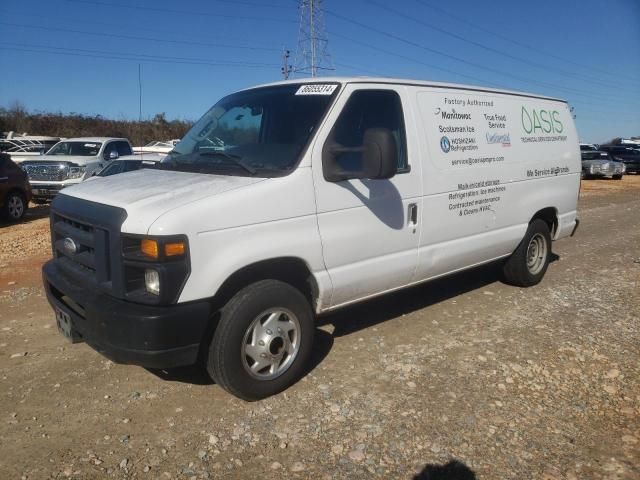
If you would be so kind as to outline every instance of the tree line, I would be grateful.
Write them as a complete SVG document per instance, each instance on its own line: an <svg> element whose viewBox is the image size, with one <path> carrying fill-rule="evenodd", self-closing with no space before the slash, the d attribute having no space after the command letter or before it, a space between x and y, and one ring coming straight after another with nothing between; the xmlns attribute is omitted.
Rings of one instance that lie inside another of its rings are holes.
<svg viewBox="0 0 640 480"><path fill-rule="evenodd" d="M141 121L108 119L98 115L93 116L75 113L29 112L21 105L15 105L9 108L0 108L0 132L8 132L12 131L16 134L23 134L62 137L66 138L92 136L119 137L128 138L133 145L140 146L155 140L181 139L194 122L183 120L167 120L164 113L158 113L153 118Z"/></svg>

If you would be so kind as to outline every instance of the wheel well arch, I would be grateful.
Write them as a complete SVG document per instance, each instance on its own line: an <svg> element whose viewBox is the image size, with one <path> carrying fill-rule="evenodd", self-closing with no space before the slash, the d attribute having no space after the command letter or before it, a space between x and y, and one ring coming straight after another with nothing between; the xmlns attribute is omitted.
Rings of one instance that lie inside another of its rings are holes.
<svg viewBox="0 0 640 480"><path fill-rule="evenodd" d="M24 198L28 197L24 189L18 186L14 186L14 187L9 188L5 196L5 198L9 196L10 194L15 193L19 193Z"/></svg>
<svg viewBox="0 0 640 480"><path fill-rule="evenodd" d="M556 234L558 226L558 216L557 209L553 207L546 207L536 212L531 219L531 222L536 219L540 219L544 221L548 226L551 234L551 238L554 238Z"/></svg>
<svg viewBox="0 0 640 480"><path fill-rule="evenodd" d="M305 261L297 257L277 257L256 262L240 268L226 279L213 297L213 305L216 310L221 307L238 291L254 282L268 279L279 280L289 284L301 291L315 311L315 303L319 295L319 287L316 279Z"/></svg>

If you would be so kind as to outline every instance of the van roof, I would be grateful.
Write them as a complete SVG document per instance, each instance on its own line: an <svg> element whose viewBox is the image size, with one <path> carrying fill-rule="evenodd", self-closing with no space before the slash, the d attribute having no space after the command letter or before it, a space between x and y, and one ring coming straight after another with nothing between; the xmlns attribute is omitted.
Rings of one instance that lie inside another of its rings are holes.
<svg viewBox="0 0 640 480"><path fill-rule="evenodd" d="M317 77L313 78L294 79L258 85L250 88L292 84L327 83L338 83L342 84L353 83L368 83L419 86L426 86L436 88L470 91L497 93L516 96L535 98L567 103L566 100L527 92L486 87L461 84L419 80L382 77Z"/></svg>

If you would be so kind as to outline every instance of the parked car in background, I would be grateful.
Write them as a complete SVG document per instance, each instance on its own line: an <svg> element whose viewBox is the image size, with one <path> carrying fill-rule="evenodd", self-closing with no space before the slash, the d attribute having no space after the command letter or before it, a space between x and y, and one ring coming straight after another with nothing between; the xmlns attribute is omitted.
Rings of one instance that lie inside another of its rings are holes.
<svg viewBox="0 0 640 480"><path fill-rule="evenodd" d="M96 174L94 178L104 177L137 170L147 167L151 167L162 161L166 156L165 154L153 153L144 153L124 156L112 161Z"/></svg>
<svg viewBox="0 0 640 480"><path fill-rule="evenodd" d="M16 221L20 220L25 214L28 208L28 204L31 199L32 194L27 175L16 163L12 161L10 156L5 153L0 153L0 216L3 220Z"/></svg>
<svg viewBox="0 0 640 480"><path fill-rule="evenodd" d="M632 148L628 146L612 145L604 145L599 148L606 152L611 156L613 160L624 163L627 173L640 173L640 148Z"/></svg>
<svg viewBox="0 0 640 480"><path fill-rule="evenodd" d="M134 153L162 153L166 154L170 152L180 140L178 138L173 140L165 141L153 141L141 147L133 147Z"/></svg>
<svg viewBox="0 0 640 480"><path fill-rule="evenodd" d="M598 149L596 145L594 144L590 144L580 143L580 150L583 151L597 151Z"/></svg>
<svg viewBox="0 0 640 480"><path fill-rule="evenodd" d="M59 191L68 186L79 183L92 176L99 171L110 161L125 155L132 155L132 149L128 140L123 138L95 137L70 138L59 142L44 155L32 160L22 162L21 167L28 173L33 193L34 201L43 202L51 200Z"/></svg>
<svg viewBox="0 0 640 480"><path fill-rule="evenodd" d="M621 162L614 161L607 152L597 151L581 151L582 169L582 178L601 177L607 177L609 176L616 180L620 180L625 172L625 165Z"/></svg>

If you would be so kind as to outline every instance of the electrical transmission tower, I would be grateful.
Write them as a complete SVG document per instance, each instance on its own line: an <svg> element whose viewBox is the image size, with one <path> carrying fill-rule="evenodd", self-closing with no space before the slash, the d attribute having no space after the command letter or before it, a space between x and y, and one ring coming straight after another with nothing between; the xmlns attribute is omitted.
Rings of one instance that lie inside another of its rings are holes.
<svg viewBox="0 0 640 480"><path fill-rule="evenodd" d="M298 41L293 72L300 75L309 75L316 78L320 71L334 70L333 64L327 48L328 44L328 40L324 26L324 16L322 6L322 0L300 0L300 23Z"/></svg>

